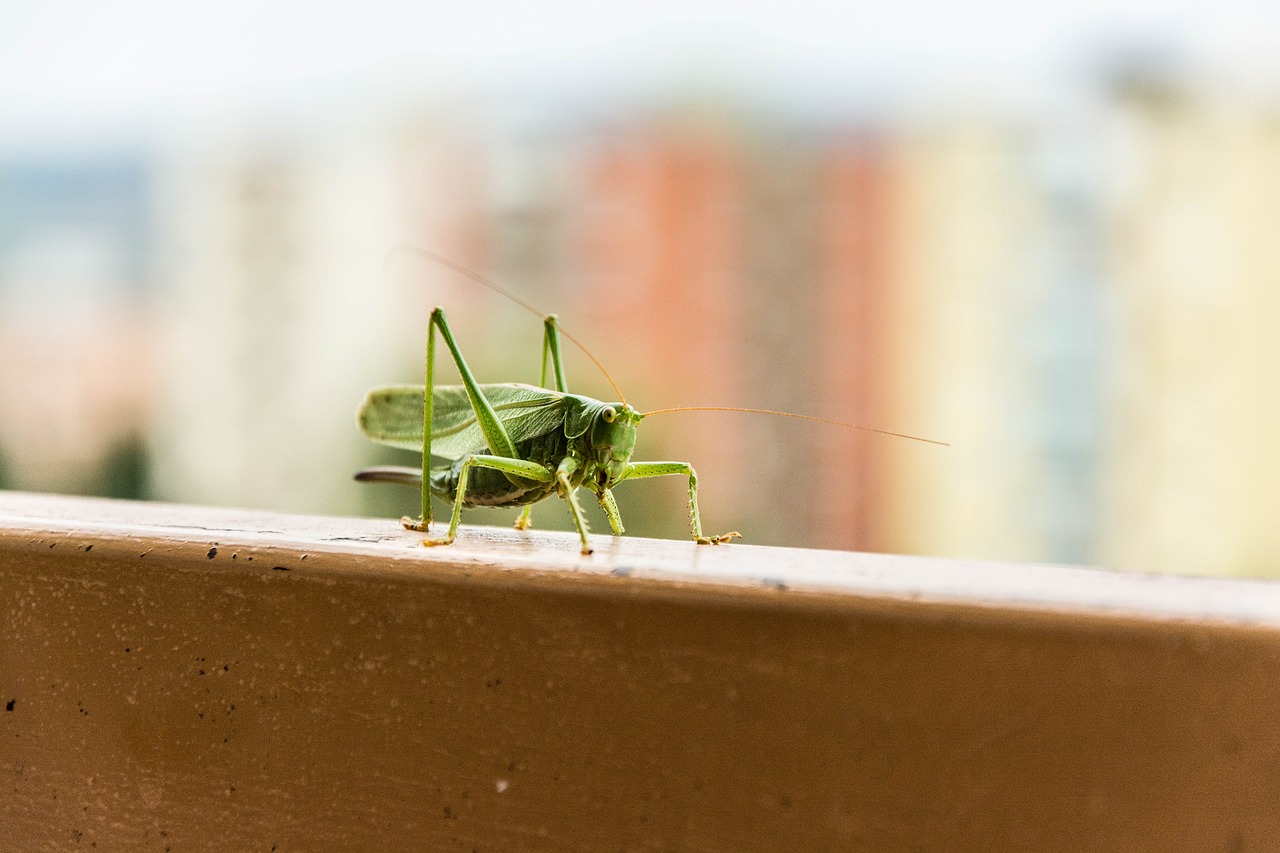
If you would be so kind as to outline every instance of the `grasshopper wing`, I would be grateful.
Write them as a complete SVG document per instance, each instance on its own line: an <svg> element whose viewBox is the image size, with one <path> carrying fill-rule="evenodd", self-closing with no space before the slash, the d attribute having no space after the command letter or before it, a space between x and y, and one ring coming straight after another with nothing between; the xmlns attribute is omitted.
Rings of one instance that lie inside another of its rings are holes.
<svg viewBox="0 0 1280 853"><path fill-rule="evenodd" d="M367 394L358 411L358 423L361 431L376 442L408 450L422 450L424 386L400 385L374 389ZM562 426L565 416L564 395L547 389L521 384L493 384L478 386L494 409L512 440L518 442L542 435ZM464 386L436 386L433 395L433 430L431 448L433 458L450 461L487 447Z"/></svg>

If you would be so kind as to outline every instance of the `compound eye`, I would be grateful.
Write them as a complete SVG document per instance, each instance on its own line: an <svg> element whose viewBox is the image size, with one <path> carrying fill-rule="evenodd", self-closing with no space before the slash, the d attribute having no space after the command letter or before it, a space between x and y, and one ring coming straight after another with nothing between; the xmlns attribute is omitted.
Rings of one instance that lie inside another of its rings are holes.
<svg viewBox="0 0 1280 853"><path fill-rule="evenodd" d="M603 420L608 423L612 423L616 420L617 414L616 410L611 406L609 407L605 407L602 413Z"/></svg>

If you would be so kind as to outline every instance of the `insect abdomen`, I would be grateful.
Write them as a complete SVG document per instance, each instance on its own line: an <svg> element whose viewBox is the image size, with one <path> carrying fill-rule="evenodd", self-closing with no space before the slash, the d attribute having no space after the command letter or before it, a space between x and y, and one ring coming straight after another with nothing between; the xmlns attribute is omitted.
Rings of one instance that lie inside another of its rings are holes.
<svg viewBox="0 0 1280 853"><path fill-rule="evenodd" d="M480 506L497 507L513 507L536 503L555 493L556 487L554 481L543 482L524 480L514 483L502 472L494 469L474 466L470 470L463 505L468 508ZM566 439L559 429L550 433L517 443L518 456L523 459L545 465L553 471L565 454ZM450 504L456 500L458 483L465 457L451 463L448 467L431 471L431 492ZM473 452L477 454L489 454L487 447Z"/></svg>

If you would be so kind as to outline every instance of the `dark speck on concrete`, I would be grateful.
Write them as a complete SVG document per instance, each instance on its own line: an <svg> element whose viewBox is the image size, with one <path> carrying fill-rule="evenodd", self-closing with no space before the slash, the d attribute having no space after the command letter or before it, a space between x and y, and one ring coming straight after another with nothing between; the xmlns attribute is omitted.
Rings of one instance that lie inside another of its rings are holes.
<svg viewBox="0 0 1280 853"><path fill-rule="evenodd" d="M623 577L629 576L633 572L633 568L629 566L617 566L610 571L613 576Z"/></svg>
<svg viewBox="0 0 1280 853"><path fill-rule="evenodd" d="M283 566L273 566L272 569L276 571L290 571L289 567Z"/></svg>
<svg viewBox="0 0 1280 853"><path fill-rule="evenodd" d="M207 554L208 559L214 559L217 554L217 547L211 547Z"/></svg>
<svg viewBox="0 0 1280 853"><path fill-rule="evenodd" d="M5 707L5 712L11 712L15 709L16 699L11 699L6 702Z"/></svg>

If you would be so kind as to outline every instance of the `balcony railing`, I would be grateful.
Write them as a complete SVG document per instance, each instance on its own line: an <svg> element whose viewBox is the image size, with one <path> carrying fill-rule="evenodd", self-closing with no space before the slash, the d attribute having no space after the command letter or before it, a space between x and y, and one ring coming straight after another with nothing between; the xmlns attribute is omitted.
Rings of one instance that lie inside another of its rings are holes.
<svg viewBox="0 0 1280 853"><path fill-rule="evenodd" d="M424 548L392 520L347 519L0 493L0 827L18 850L187 850L1271 850L1280 837L1280 590L1271 583L1139 575L1069 568L601 537L592 556L581 557L572 535L466 527L454 547Z"/></svg>

